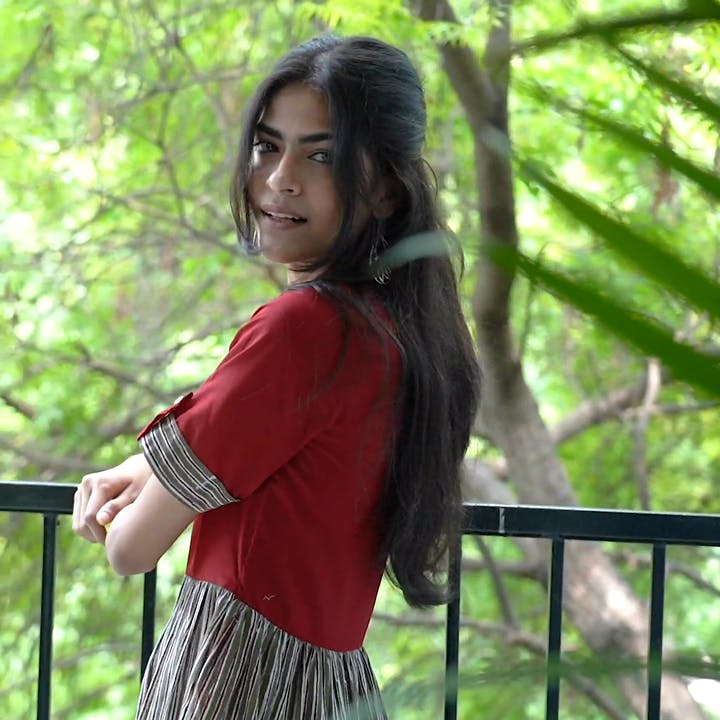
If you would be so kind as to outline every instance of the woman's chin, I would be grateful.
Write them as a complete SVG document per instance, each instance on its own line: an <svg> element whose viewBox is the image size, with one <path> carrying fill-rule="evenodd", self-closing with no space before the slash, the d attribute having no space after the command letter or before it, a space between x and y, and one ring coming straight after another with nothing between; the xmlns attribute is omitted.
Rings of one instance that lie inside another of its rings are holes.
<svg viewBox="0 0 720 720"><path fill-rule="evenodd" d="M259 247L261 256L269 261L275 263L287 265L291 263L297 263L299 259L286 251L267 243L261 241Z"/></svg>
<svg viewBox="0 0 720 720"><path fill-rule="evenodd" d="M294 252L288 252L287 248L274 247L273 245L260 242L260 253L265 259L271 262L285 265L290 269L301 267L305 264L312 262L313 258L304 256L300 253Z"/></svg>

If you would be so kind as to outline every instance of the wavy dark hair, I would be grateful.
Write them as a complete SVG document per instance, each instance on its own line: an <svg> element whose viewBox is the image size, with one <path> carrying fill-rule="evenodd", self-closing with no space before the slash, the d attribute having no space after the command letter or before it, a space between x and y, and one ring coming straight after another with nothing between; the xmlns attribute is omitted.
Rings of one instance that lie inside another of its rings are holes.
<svg viewBox="0 0 720 720"><path fill-rule="evenodd" d="M462 517L460 467L466 451L479 397L479 372L470 336L461 310L453 255L462 257L456 242L451 244L437 206L435 181L422 155L425 140L426 112L423 88L417 72L404 52L375 38L323 36L299 46L283 57L257 90L248 107L231 193L231 206L241 242L250 253L259 249L248 193L255 128L275 93L290 84L301 82L320 92L327 98L333 142L333 173L343 208L341 227L327 253L304 267L317 273L312 285L344 302L351 301L372 321L373 310L360 293L344 294L341 287L362 282L372 286L388 311L402 358L399 415L392 446L382 511L383 553L389 577L400 587L408 603L418 607L441 603L449 599L441 568L448 544L458 539ZM351 232L360 199L368 200L378 175L386 180L393 197L393 213L385 219L371 218L360 231ZM373 282L372 251L382 242L388 264L395 265L385 285ZM429 252L422 249L433 232L454 252ZM376 317L373 327L382 327Z"/></svg>

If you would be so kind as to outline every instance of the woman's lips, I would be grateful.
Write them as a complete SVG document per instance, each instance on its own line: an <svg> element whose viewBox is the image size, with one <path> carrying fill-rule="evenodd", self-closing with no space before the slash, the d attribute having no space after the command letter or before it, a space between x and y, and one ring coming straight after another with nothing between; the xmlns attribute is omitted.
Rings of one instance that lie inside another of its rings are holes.
<svg viewBox="0 0 720 720"><path fill-rule="evenodd" d="M281 225L298 225L306 222L306 218L289 212L261 209L262 215L274 224Z"/></svg>

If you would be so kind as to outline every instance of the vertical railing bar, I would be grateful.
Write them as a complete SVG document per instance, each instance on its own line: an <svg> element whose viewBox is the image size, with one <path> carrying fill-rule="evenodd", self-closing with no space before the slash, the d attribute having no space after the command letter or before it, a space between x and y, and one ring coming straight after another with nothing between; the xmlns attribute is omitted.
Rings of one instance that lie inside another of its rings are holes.
<svg viewBox="0 0 720 720"><path fill-rule="evenodd" d="M652 565L652 579L650 613L649 641L647 671L648 694L647 699L647 720L660 720L662 668L663 664L662 652L663 648L663 630L666 560L666 544L653 544Z"/></svg>
<svg viewBox="0 0 720 720"><path fill-rule="evenodd" d="M51 703L52 647L52 639L54 620L54 599L56 544L56 534L57 514L44 514L43 535L42 570L40 629L37 699L37 720L49 720Z"/></svg>
<svg viewBox="0 0 720 720"><path fill-rule="evenodd" d="M560 666L561 662L562 610L564 559L564 539L555 537L552 542L549 595L549 610L546 678L546 720L557 720L559 715Z"/></svg>
<svg viewBox="0 0 720 720"><path fill-rule="evenodd" d="M154 569L144 575L143 604L142 627L141 653L140 676L141 682L154 646L155 622L156 594L156 583L157 571Z"/></svg>
<svg viewBox="0 0 720 720"><path fill-rule="evenodd" d="M457 716L459 681L459 637L460 615L461 568L462 552L462 536L449 550L448 588L452 599L447 605L446 638L445 693L445 707L444 720L456 720Z"/></svg>

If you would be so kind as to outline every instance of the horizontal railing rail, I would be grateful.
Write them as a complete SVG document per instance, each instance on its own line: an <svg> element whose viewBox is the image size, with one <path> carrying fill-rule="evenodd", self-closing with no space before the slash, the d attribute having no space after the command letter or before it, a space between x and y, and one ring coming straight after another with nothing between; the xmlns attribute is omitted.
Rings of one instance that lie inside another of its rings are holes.
<svg viewBox="0 0 720 720"><path fill-rule="evenodd" d="M683 513L672 513L561 507L529 506L507 506L476 504L469 504L465 506L466 515L464 533L469 534L554 538L586 540L604 540L616 542L685 545L720 546L720 515Z"/></svg>
<svg viewBox="0 0 720 720"><path fill-rule="evenodd" d="M652 556L649 630L647 720L659 720L661 680L666 546L674 545L720 546L720 515L623 511L581 508L471 504L465 506L464 535L546 538L551 542L548 599L548 625L546 679L546 720L557 720L559 711L562 622L563 569L565 540L607 541L652 545ZM72 513L75 485L28 482L0 482L0 511L43 514L44 518L40 645L38 675L37 720L50 720L53 615L55 566L55 532L58 516ZM446 683L445 720L457 720L458 692L461 569L461 546L457 545L450 556L450 582L455 600L448 605L446 640ZM156 580L154 571L145 575L141 648L141 674L144 669L153 646Z"/></svg>

